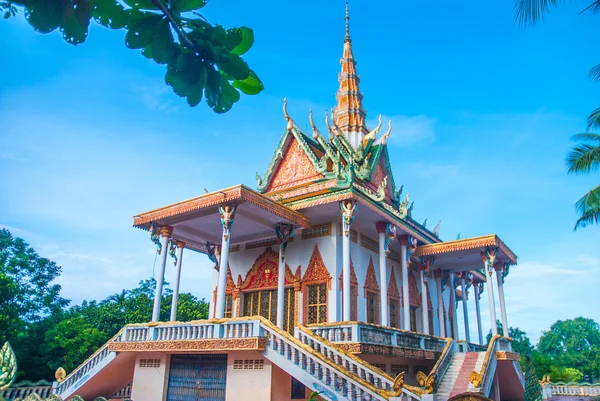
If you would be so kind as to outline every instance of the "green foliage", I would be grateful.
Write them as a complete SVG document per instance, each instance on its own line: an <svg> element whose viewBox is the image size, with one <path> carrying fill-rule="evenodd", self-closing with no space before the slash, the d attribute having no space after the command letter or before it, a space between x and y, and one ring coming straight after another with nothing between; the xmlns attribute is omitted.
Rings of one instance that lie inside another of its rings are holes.
<svg viewBox="0 0 600 401"><path fill-rule="evenodd" d="M536 373L536 369L532 360L529 356L524 356L524 365L523 369L525 377L525 384L524 401L542 401L542 396L541 387Z"/></svg>
<svg viewBox="0 0 600 401"><path fill-rule="evenodd" d="M60 274L61 268L51 261L40 256L20 238L13 237L7 229L0 229L0 344L10 340L15 345L15 339L32 324L67 305L68 301L59 296L61 286L52 283Z"/></svg>
<svg viewBox="0 0 600 401"><path fill-rule="evenodd" d="M580 143L571 149L571 151L568 155L566 161L569 173L574 174L588 173L600 171L600 134L588 133L573 135L572 139ZM576 204L576 208L579 216L574 229L583 228L588 225L600 223L600 185L585 194ZM589 128L597 128L600 121L600 109L596 109L588 121Z"/></svg>
<svg viewBox="0 0 600 401"><path fill-rule="evenodd" d="M0 0L0 12L7 18L16 13L15 4L23 9L26 20L39 33L48 33L59 30L66 42L75 45L83 43L87 38L91 19L105 28L126 30L125 43L128 48L141 50L142 55L158 64L166 66L165 81L178 96L185 97L189 105L193 107L199 104L204 96L208 105L217 113L227 112L240 98L240 92L250 95L259 94L265 87L241 56L250 50L254 42L254 35L252 29L245 27L226 29L219 25L211 25L198 12L207 4L206 0L5 0Z"/></svg>
<svg viewBox="0 0 600 401"><path fill-rule="evenodd" d="M75 306L65 313L62 319L46 333L45 338L46 352L54 358L48 361L48 366L52 371L61 366L68 372L74 369L119 331L125 324L147 322L152 313L155 281L152 279L141 281L137 288L112 295L100 302L84 302L79 306ZM185 321L204 319L208 318L208 304L204 300L200 300L188 293L179 294L178 305L178 320ZM160 317L162 321L168 321L170 314L172 295L171 291L167 291L162 300Z"/></svg>
<svg viewBox="0 0 600 401"><path fill-rule="evenodd" d="M553 324L550 329L541 336L537 347L539 352L545 355L553 361L556 366L563 368L572 368L577 370L583 374L592 377L600 377L600 325L591 319L580 317L575 319L562 321L560 320ZM549 375L576 375L575 372L555 371L550 370Z"/></svg>

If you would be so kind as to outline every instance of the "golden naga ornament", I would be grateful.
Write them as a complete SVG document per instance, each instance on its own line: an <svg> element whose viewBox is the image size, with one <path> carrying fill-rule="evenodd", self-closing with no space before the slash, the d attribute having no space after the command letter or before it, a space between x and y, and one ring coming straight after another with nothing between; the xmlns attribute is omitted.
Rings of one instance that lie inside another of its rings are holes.
<svg viewBox="0 0 600 401"><path fill-rule="evenodd" d="M60 367L56 370L55 375L55 377L58 382L61 383L66 377L66 371L61 367Z"/></svg>
<svg viewBox="0 0 600 401"><path fill-rule="evenodd" d="M0 391L5 390L11 386L15 379L17 374L17 363L16 356L9 343L7 341L0 350Z"/></svg>
<svg viewBox="0 0 600 401"><path fill-rule="evenodd" d="M483 379L482 375L474 371L470 373L469 380L472 383L475 388L479 388L481 386Z"/></svg>

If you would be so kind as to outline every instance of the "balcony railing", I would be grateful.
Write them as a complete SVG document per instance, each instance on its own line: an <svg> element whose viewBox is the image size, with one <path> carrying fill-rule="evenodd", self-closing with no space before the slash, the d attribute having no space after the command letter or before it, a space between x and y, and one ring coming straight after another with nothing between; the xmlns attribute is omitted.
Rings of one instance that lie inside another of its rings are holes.
<svg viewBox="0 0 600 401"><path fill-rule="evenodd" d="M379 345L440 352L444 349L446 342L443 338L397 329L391 328L360 322L344 322L340 323L332 323L321 325L312 325L308 326L315 334L328 340L333 343L345 343L354 342Z"/></svg>

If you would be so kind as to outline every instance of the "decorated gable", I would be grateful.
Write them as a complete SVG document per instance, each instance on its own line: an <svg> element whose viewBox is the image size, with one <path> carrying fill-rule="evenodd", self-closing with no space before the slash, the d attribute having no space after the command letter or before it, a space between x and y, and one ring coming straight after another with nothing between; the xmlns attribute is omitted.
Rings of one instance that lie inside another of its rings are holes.
<svg viewBox="0 0 600 401"><path fill-rule="evenodd" d="M266 192L276 191L312 182L313 181L324 177L316 171L313 164L300 145L297 139L292 136L290 143L284 153L277 156L281 158L278 164L267 188Z"/></svg>

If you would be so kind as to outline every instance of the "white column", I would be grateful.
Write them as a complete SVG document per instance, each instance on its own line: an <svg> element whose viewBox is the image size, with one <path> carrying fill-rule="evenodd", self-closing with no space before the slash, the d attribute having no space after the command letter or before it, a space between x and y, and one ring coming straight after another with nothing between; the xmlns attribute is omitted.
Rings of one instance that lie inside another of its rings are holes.
<svg viewBox="0 0 600 401"><path fill-rule="evenodd" d="M488 300L490 311L491 328L492 336L494 336L498 334L497 330L495 306L493 284L492 278L493 268L489 266L489 262L485 262L485 269L488 275L486 282L488 294Z"/></svg>
<svg viewBox="0 0 600 401"><path fill-rule="evenodd" d="M506 311L504 294L503 287L502 267L500 267L495 269L496 276L498 288L498 294L500 306L501 315L503 331L505 337L509 336L508 332L509 328L507 321L507 316Z"/></svg>
<svg viewBox="0 0 600 401"><path fill-rule="evenodd" d="M443 297L441 281L441 275L436 274L435 281L436 285L438 313L439 329L439 337L446 337L445 328L445 319L444 312ZM441 274L441 270L436 270L437 273Z"/></svg>
<svg viewBox="0 0 600 401"><path fill-rule="evenodd" d="M386 222L379 222L376 227L378 231L379 238L379 258L380 282L380 293L381 317L380 322L382 326L389 326L388 294L387 281L386 249L385 245L386 235Z"/></svg>
<svg viewBox="0 0 600 401"><path fill-rule="evenodd" d="M342 212L342 218L343 228L342 236L343 258L343 267L342 265L343 279L342 287L343 295L343 303L342 307L343 311L343 321L350 321L351 317L351 283L350 260L350 228L354 218L353 214L357 204L349 200L340 202L340 208Z"/></svg>
<svg viewBox="0 0 600 401"><path fill-rule="evenodd" d="M463 312L464 319L465 335L465 339L469 344L470 340L469 324L468 317L468 310L466 288L466 276L467 272L463 272L461 279L461 290L462 294Z"/></svg>
<svg viewBox="0 0 600 401"><path fill-rule="evenodd" d="M422 326L424 334L430 334L429 329L429 321L427 296L427 290L426 279L427 281L426 273L423 269L419 269L420 278L421 282L421 298L422 320Z"/></svg>
<svg viewBox="0 0 600 401"><path fill-rule="evenodd" d="M409 331L411 330L410 321L410 315L409 292L408 280L407 251L407 243L401 243L401 257L402 279L402 287L403 305L404 321L404 325L403 329Z"/></svg>
<svg viewBox="0 0 600 401"><path fill-rule="evenodd" d="M279 223L276 227L276 231L277 237L280 242L279 257L278 279L277 300L277 326L282 329L284 328L285 293L285 253L289 239L293 236L294 228L292 225Z"/></svg>
<svg viewBox="0 0 600 401"><path fill-rule="evenodd" d="M161 249L160 253L161 257L159 263L159 269L158 274L156 278L156 285L152 318L152 322L158 322L160 317L160 311L162 294L162 290L164 279L165 269L168 252L169 238L171 235L173 230L172 227L165 226L160 229L161 238L160 241L161 245Z"/></svg>
<svg viewBox="0 0 600 401"><path fill-rule="evenodd" d="M176 276L173 293L172 300L172 305L171 310L170 321L176 321L177 317L178 298L179 292L180 280L181 274L182 260L183 250L185 246L185 242L179 241L177 243L177 251L176 258L177 256L176 267Z"/></svg>
<svg viewBox="0 0 600 401"><path fill-rule="evenodd" d="M220 216L223 229L222 234L221 250L219 267L219 271L215 314L215 318L219 319L224 317L226 292L226 279L228 267L228 263L230 238L230 230L234 219L236 208L228 205L222 207L220 205L219 207Z"/></svg>
<svg viewBox="0 0 600 401"><path fill-rule="evenodd" d="M480 309L480 305L479 301L480 301L479 283L478 282L473 284L475 300L477 323L478 330L479 344L482 345L484 344L483 339L483 335L481 321Z"/></svg>
<svg viewBox="0 0 600 401"><path fill-rule="evenodd" d="M450 296L450 303L448 313L452 312L451 322L455 340L459 339L458 332L457 322L456 309L456 293L455 295L456 289L454 284L455 282L455 275L451 272L449 276Z"/></svg>

